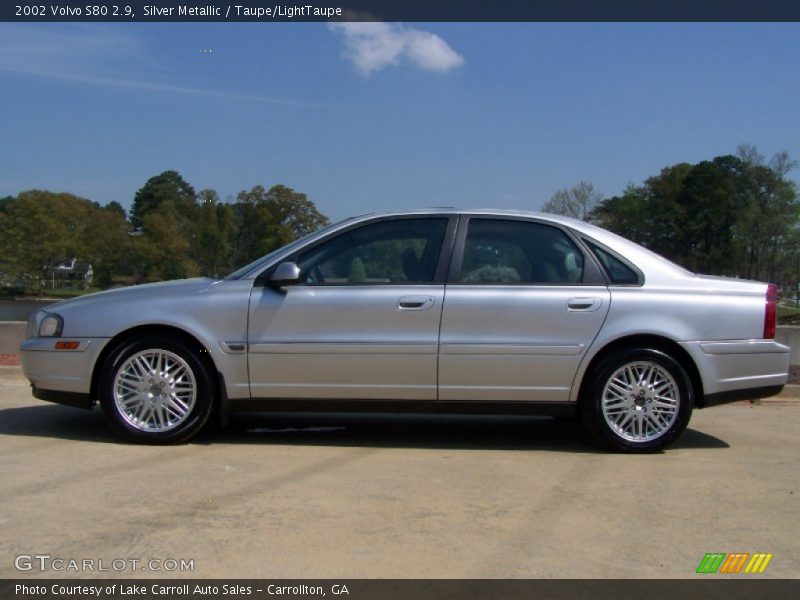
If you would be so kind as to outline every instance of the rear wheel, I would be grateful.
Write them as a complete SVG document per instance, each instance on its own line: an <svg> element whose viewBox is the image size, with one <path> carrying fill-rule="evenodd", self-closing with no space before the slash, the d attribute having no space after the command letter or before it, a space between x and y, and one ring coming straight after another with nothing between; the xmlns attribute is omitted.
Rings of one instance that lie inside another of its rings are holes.
<svg viewBox="0 0 800 600"><path fill-rule="evenodd" d="M581 410L583 420L589 431L603 444L614 449L632 452L653 452L663 449L675 440L687 426L693 407L692 385L686 371L674 358L658 350L650 349L633 349L616 354L601 362L591 375L586 396L582 401Z"/></svg>
<svg viewBox="0 0 800 600"><path fill-rule="evenodd" d="M135 338L122 344L111 354L104 367L100 383L100 403L111 428L119 435L137 442L161 444L179 443L195 435L208 420L213 404L213 387L208 371L195 349L179 340L161 336L147 335Z"/></svg>

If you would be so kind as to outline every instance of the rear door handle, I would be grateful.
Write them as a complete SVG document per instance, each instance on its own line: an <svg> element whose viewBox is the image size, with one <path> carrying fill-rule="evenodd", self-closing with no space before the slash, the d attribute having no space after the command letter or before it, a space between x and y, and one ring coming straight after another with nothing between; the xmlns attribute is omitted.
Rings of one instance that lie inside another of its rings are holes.
<svg viewBox="0 0 800 600"><path fill-rule="evenodd" d="M430 296L404 296L399 298L398 303L398 309L406 311L417 310L426 310L430 308L434 305L434 298Z"/></svg>
<svg viewBox="0 0 800 600"><path fill-rule="evenodd" d="M598 310L602 304L602 298L595 298L587 297L585 298L570 298L567 302L567 310L573 312L592 312Z"/></svg>

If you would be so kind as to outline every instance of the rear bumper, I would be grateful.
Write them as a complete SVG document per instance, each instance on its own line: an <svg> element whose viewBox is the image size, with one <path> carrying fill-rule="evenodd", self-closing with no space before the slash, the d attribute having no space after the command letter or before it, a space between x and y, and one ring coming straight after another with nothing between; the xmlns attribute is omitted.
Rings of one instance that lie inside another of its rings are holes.
<svg viewBox="0 0 800 600"><path fill-rule="evenodd" d="M723 404L744 400L755 400L773 396L779 394L783 389L784 385L777 385L758 388L751 388L717 393L704 396L702 403L697 404L697 408L706 408Z"/></svg>
<svg viewBox="0 0 800 600"><path fill-rule="evenodd" d="M703 407L737 400L761 398L779 393L788 380L790 348L771 340L734 340L732 341L704 341L688 342L681 344L694 360L701 377L705 397L697 405Z"/></svg>

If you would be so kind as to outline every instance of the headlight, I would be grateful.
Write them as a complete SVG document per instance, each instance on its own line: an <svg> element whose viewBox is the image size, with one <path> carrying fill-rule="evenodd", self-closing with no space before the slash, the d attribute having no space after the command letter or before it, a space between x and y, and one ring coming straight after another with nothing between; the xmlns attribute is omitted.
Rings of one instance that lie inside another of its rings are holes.
<svg viewBox="0 0 800 600"><path fill-rule="evenodd" d="M60 337L63 327L63 319L58 315L49 313L45 313L39 324L37 334L40 337Z"/></svg>

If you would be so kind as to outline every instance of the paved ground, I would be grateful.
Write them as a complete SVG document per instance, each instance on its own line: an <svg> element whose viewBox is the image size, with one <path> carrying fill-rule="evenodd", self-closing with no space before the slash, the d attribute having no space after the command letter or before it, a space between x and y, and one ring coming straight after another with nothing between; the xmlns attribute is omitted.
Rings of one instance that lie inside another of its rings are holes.
<svg viewBox="0 0 800 600"><path fill-rule="evenodd" d="M46 404L32 399L18 369L4 367L0 375L0 578L24 575L14 570L14 556L34 553L78 559L194 559L196 577L442 577L451 578L560 577L690 577L706 552L771 552L774 556L763 577L800 577L800 397L789 395L754 406L744 402L697 412L679 444L662 454L646 456L611 455L595 449L575 423L533 418L355 417L264 417L235 421L227 431L181 447L141 447L119 443L108 434L100 414ZM122 571L123 576L164 576L160 573Z"/></svg>

